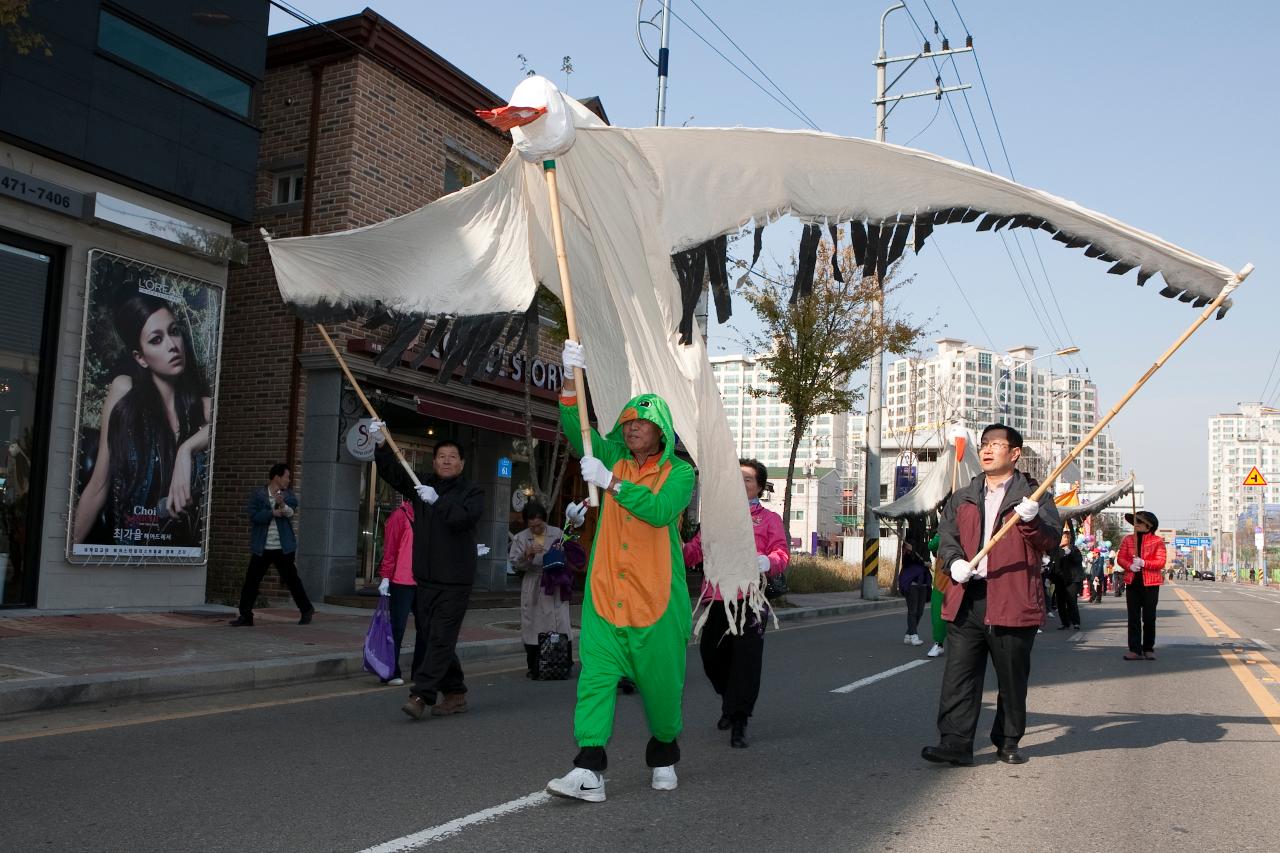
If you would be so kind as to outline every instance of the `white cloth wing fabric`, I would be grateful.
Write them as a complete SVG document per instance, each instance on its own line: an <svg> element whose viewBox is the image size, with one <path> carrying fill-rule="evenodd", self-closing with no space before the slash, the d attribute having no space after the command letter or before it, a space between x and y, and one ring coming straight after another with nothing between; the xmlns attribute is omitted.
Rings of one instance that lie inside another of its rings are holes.
<svg viewBox="0 0 1280 853"><path fill-rule="evenodd" d="M914 224L917 246L938 223L977 221L979 229L1026 226L1057 232L1054 239L1115 264L1113 273L1140 267L1139 282L1159 271L1168 284L1163 294L1203 305L1234 277L1229 269L1100 214L970 167L912 149L815 133L767 130L666 128L626 129L603 126L574 100L566 97L577 128L575 144L556 161L572 289L580 335L589 355L591 400L598 423L608 430L629 398L644 391L662 395L671 407L676 429L700 470L705 571L730 603L737 589L753 604L760 601L753 538L733 443L700 335L687 345L678 344L682 304L670 255L750 224L790 212L810 221ZM491 177L402 217L348 232L269 242L281 295L300 310L383 305L407 313L470 315L525 310L539 281L560 294L545 178L540 164L525 163L513 152Z"/></svg>

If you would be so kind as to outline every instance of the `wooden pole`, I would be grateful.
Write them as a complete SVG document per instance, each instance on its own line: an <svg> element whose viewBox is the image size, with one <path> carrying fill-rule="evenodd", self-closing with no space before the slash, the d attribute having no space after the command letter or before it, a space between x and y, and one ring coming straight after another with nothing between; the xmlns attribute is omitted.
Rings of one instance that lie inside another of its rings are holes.
<svg viewBox="0 0 1280 853"><path fill-rule="evenodd" d="M371 418L381 420L377 412L365 395L350 370L346 362L322 324L317 323L316 328L336 359L343 373ZM384 430L387 442L391 449L410 477L415 486L422 485L416 473L402 453L390 432Z"/></svg>
<svg viewBox="0 0 1280 853"><path fill-rule="evenodd" d="M581 342L577 329L561 214L561 210L556 173L556 164L552 158L543 162L549 196L557 264L560 279L562 300L565 310L567 330L570 339ZM586 384L582 375L576 385L582 443L585 455L593 455ZM599 507L599 495L595 485L588 483L588 504L593 507Z"/></svg>
<svg viewBox="0 0 1280 853"><path fill-rule="evenodd" d="M1253 270L1253 264L1248 264L1236 275L1234 281L1225 285L1215 299L1207 305L1202 313L1138 380L1112 408L1105 417L1092 428L1029 497L1037 502L1069 465L1111 421L1128 402L1167 361L1218 309L1228 296ZM976 566L991 550L998 541L1012 529L1019 519L1016 513L999 528L982 548L968 562ZM1136 507L1136 493L1133 501Z"/></svg>

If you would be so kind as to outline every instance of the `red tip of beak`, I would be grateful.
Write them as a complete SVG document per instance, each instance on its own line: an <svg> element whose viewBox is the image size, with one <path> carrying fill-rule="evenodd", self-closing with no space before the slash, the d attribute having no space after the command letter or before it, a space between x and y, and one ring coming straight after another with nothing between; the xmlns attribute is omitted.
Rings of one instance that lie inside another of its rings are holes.
<svg viewBox="0 0 1280 853"><path fill-rule="evenodd" d="M490 110L476 110L476 115L490 125L502 131L508 131L515 127L526 125L543 115L546 111L546 107L511 106L510 105Z"/></svg>

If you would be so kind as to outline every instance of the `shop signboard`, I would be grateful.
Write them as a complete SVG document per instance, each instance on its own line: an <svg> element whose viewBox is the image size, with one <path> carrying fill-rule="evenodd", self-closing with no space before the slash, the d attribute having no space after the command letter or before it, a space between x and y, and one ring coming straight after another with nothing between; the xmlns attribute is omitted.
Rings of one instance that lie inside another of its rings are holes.
<svg viewBox="0 0 1280 853"><path fill-rule="evenodd" d="M222 286L100 250L89 252L71 488L72 500L66 549L71 562L200 563L206 560L213 451L212 438L224 301Z"/></svg>
<svg viewBox="0 0 1280 853"><path fill-rule="evenodd" d="M348 429L345 440L345 445L348 452L354 459L360 462L369 462L373 460L376 452L376 445L369 432L369 426L372 422L372 418L362 418Z"/></svg>

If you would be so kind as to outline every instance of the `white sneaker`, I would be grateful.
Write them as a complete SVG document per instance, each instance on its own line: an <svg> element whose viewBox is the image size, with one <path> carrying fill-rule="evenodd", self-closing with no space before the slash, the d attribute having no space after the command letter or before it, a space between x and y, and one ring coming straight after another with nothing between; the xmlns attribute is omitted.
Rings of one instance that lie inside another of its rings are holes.
<svg viewBox="0 0 1280 853"><path fill-rule="evenodd" d="M406 683L402 678L399 677L388 680L386 683L387 686L402 686Z"/></svg>
<svg viewBox="0 0 1280 853"><path fill-rule="evenodd" d="M933 658L942 656L945 652L944 648L941 644L935 643L927 654L928 657Z"/></svg>
<svg viewBox="0 0 1280 853"><path fill-rule="evenodd" d="M547 793L560 797L578 799L589 802L603 802L606 798L604 777L595 772L584 768L575 768L566 775L548 782L545 789Z"/></svg>
<svg viewBox="0 0 1280 853"><path fill-rule="evenodd" d="M918 634L911 634L909 641L912 646L918 646L923 645L923 641L919 638Z"/></svg>
<svg viewBox="0 0 1280 853"><path fill-rule="evenodd" d="M912 634L904 634L903 644L910 645L912 642Z"/></svg>
<svg viewBox="0 0 1280 853"><path fill-rule="evenodd" d="M678 783L677 777L674 765L662 767L654 767L652 773L652 788L656 790L668 791L677 789Z"/></svg>

